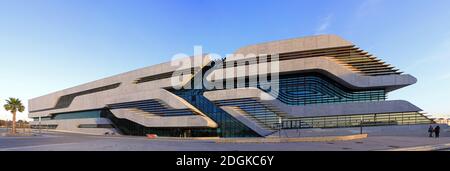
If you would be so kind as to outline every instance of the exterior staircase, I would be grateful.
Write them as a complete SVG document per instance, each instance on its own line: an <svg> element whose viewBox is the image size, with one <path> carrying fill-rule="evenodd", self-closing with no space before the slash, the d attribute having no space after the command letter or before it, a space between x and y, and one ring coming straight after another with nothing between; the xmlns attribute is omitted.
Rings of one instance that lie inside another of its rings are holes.
<svg viewBox="0 0 450 171"><path fill-rule="evenodd" d="M179 116L194 115L198 114L194 111L190 109L173 109L163 102L159 100L153 99L149 100L148 100L129 102L113 104L108 105L109 110L110 109L126 109L130 110L130 112L137 114L143 114L151 116L164 116L162 117Z"/></svg>

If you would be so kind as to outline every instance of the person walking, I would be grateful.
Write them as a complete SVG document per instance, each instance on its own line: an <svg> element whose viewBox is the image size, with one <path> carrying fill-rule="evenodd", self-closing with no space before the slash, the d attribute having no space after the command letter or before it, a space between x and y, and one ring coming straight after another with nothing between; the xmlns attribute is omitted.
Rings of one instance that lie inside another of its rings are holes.
<svg viewBox="0 0 450 171"><path fill-rule="evenodd" d="M439 138L440 130L440 129L439 125L434 128L435 138Z"/></svg>
<svg viewBox="0 0 450 171"><path fill-rule="evenodd" d="M428 130L429 136L429 137L433 137L433 132L434 130L432 125L431 124Z"/></svg>

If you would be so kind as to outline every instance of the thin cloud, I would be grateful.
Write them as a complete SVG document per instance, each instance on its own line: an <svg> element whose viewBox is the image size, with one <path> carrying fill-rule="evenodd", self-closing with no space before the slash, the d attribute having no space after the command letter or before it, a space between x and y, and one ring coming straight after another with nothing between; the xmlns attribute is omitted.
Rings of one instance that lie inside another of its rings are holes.
<svg viewBox="0 0 450 171"><path fill-rule="evenodd" d="M316 35L321 34L322 34L326 33L328 29L331 25L332 20L333 16L333 14L329 14L328 16L324 17L321 21L321 22L317 28L315 32Z"/></svg>

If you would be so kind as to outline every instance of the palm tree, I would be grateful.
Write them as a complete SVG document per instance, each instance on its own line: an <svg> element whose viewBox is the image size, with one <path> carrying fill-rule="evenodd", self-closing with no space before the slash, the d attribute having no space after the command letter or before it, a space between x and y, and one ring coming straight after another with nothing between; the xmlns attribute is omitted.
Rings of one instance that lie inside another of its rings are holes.
<svg viewBox="0 0 450 171"><path fill-rule="evenodd" d="M10 98L6 100L6 104L4 106L5 110L10 111L12 113L13 117L12 122L13 120L12 130L12 134L15 134L16 132L16 112L22 112L26 109L25 108L22 103L20 99L16 98Z"/></svg>

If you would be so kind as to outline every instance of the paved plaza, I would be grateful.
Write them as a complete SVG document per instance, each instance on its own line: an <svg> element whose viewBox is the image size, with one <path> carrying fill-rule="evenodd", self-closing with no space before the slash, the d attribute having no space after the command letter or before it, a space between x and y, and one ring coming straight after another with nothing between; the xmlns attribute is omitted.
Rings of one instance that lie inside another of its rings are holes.
<svg viewBox="0 0 450 171"><path fill-rule="evenodd" d="M275 143L217 143L213 140L191 140L169 139L164 138L158 139L148 139L144 137L118 136L98 136L64 133L46 132L41 135L24 137L8 137L0 136L0 151L361 151L384 150L418 150L422 151L435 150L446 150L450 149L450 137L435 138L421 137L380 136L370 136L365 139L346 141L324 142Z"/></svg>

